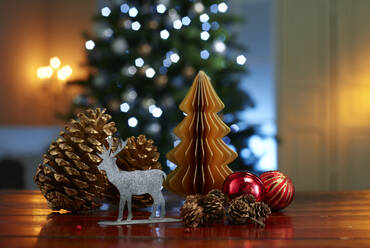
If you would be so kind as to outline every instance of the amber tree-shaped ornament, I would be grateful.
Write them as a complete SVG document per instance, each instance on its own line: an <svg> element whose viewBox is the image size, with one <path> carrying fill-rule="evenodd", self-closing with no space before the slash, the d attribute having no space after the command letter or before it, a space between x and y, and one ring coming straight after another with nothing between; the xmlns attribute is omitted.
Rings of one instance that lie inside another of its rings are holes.
<svg viewBox="0 0 370 248"><path fill-rule="evenodd" d="M229 128L221 119L217 113L223 109L224 105L216 93L207 75L201 70L196 77L189 91L180 105L179 109L188 114L185 118L174 130L174 134L181 139L180 143L166 155L167 159L177 165L174 171L169 174L165 183L166 188L180 195L198 194L206 194L212 189L221 189L225 178L232 172L227 165L237 157L237 153L230 149L221 139L230 132Z"/></svg>

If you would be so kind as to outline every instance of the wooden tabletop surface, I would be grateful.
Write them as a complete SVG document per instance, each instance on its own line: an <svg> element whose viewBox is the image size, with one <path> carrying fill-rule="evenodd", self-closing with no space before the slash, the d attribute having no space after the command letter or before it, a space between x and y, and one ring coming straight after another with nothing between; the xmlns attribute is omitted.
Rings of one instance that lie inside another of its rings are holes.
<svg viewBox="0 0 370 248"><path fill-rule="evenodd" d="M224 247L359 247L370 247L370 191L339 192L325 193L297 193L292 205L282 212L274 213L267 219L265 228L259 228L252 225L229 225L219 224L208 227L198 228L187 233L181 222L175 223L148 224L127 226L99 226L97 222L103 220L113 220L117 217L113 206L104 205L103 209L81 215L64 214L54 213L47 208L46 202L41 194L37 191L0 191L0 247L124 247ZM166 192L167 216L178 217L182 199ZM146 218L150 213L146 211L133 213L138 218Z"/></svg>

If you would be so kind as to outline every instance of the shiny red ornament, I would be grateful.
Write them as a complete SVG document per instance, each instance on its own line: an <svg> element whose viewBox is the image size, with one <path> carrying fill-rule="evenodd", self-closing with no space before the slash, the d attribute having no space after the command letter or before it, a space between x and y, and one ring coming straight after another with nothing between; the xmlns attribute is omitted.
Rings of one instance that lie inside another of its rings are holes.
<svg viewBox="0 0 370 248"><path fill-rule="evenodd" d="M264 201L264 189L262 181L255 175L251 173L247 172L236 172L229 175L225 180L223 186L223 193L227 195L231 199L232 199L243 194L252 194L256 199L256 201L260 202Z"/></svg>
<svg viewBox="0 0 370 248"><path fill-rule="evenodd" d="M262 181L265 189L265 202L269 205L272 210L278 210L286 208L292 201L294 197L295 189L292 180L287 176L280 171L271 171L263 173L259 176Z"/></svg>

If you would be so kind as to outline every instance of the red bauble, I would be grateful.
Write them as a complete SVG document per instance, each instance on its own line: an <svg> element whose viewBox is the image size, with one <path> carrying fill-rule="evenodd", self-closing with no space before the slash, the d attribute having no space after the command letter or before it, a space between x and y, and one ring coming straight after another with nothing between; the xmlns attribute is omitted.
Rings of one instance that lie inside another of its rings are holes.
<svg viewBox="0 0 370 248"><path fill-rule="evenodd" d="M271 209L275 210L279 210L287 207L292 201L294 196L295 190L294 186L290 178L279 171L271 171L263 173L259 176L262 181L265 189L265 202L269 205Z"/></svg>
<svg viewBox="0 0 370 248"><path fill-rule="evenodd" d="M262 181L255 175L251 173L247 172L236 172L229 175L225 180L223 186L223 193L227 195L230 199L234 198L243 194L252 194L256 199L256 201L260 202L264 201L264 189Z"/></svg>

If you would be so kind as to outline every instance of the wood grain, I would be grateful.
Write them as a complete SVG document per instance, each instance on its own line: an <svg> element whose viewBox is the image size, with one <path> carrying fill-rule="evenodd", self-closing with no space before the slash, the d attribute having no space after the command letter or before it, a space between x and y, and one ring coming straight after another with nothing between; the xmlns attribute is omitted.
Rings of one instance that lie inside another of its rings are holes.
<svg viewBox="0 0 370 248"><path fill-rule="evenodd" d="M272 214L266 222L266 228L259 228L252 225L244 226L219 224L208 227L194 229L187 233L183 227L182 223L164 223L145 225L121 226L99 226L96 222L104 220L114 220L116 216L115 206L105 205L106 210L99 210L78 215L54 213L47 208L46 202L38 191L0 191L0 247L124 247L259 247L370 247L370 191L362 191L327 193L302 193L298 192L294 201L285 211ZM169 217L179 217L178 212L183 198L166 192L167 209ZM147 218L151 212L147 209L140 212L133 212L137 219Z"/></svg>

